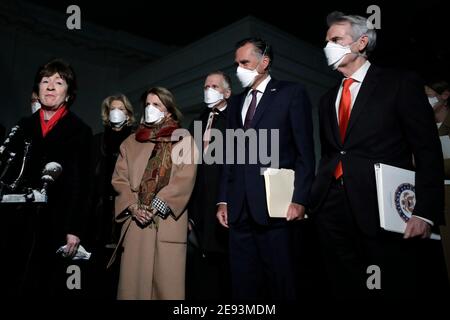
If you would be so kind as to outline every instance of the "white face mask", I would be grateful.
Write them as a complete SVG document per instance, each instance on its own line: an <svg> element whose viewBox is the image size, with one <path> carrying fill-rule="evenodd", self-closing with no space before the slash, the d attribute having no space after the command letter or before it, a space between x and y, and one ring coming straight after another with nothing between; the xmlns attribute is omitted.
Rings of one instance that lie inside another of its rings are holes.
<svg viewBox="0 0 450 320"><path fill-rule="evenodd" d="M110 111L109 116L109 120L112 126L116 128L119 128L124 125L127 120L127 116L126 115L122 110L118 109L114 109Z"/></svg>
<svg viewBox="0 0 450 320"><path fill-rule="evenodd" d="M162 119L163 119L165 115L164 112L160 111L158 108L151 104L150 104L146 106L145 110L145 114L144 121L149 124L157 123Z"/></svg>
<svg viewBox="0 0 450 320"><path fill-rule="evenodd" d="M238 67L236 71L236 75L239 80L240 81L243 88L251 87L255 81L255 79L259 74L257 70L257 69L261 62L262 62L267 50L267 46L266 46L258 63L254 70L251 70L243 68L239 66Z"/></svg>
<svg viewBox="0 0 450 320"><path fill-rule="evenodd" d="M32 113L34 113L40 109L41 107L41 103L40 105L39 101L36 101L32 103L31 107Z"/></svg>
<svg viewBox="0 0 450 320"><path fill-rule="evenodd" d="M330 66L335 70L338 68L347 54L352 53L350 46L351 44L347 46L343 46L339 44L329 41L324 49L323 49L327 59L328 65Z"/></svg>
<svg viewBox="0 0 450 320"><path fill-rule="evenodd" d="M428 100L431 106L434 108L439 101L437 97L435 96L433 97L428 97Z"/></svg>
<svg viewBox="0 0 450 320"><path fill-rule="evenodd" d="M238 67L236 73L237 78L238 78L241 83L242 87L244 88L252 86L255 80L259 73L256 70L257 67L253 70L246 69L239 66Z"/></svg>
<svg viewBox="0 0 450 320"><path fill-rule="evenodd" d="M209 108L213 108L218 102L224 99L224 95L216 90L212 88L206 88L208 89L204 90L204 101L208 106Z"/></svg>

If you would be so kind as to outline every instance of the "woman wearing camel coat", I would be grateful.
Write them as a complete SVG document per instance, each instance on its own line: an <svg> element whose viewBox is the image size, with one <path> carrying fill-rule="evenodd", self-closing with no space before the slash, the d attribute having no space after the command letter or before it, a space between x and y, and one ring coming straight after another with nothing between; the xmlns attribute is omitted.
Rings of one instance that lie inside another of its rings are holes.
<svg viewBox="0 0 450 320"><path fill-rule="evenodd" d="M172 94L165 88L153 88L146 91L143 96L145 108L145 120L138 130L122 143L112 180L112 185L118 194L115 200L116 218L117 222L124 222L120 242L123 249L117 299L184 299L187 226L187 214L185 210L195 182L196 168L195 162L196 150L192 137L187 134L178 142L178 138L174 138L172 132L174 128L178 128L179 112L176 108ZM156 106L161 112L161 117L155 123L154 110Z"/></svg>

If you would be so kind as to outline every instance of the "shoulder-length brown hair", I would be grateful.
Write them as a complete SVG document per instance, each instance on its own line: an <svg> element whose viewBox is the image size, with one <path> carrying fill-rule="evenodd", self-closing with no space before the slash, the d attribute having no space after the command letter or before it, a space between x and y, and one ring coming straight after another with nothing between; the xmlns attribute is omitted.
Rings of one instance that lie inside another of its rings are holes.
<svg viewBox="0 0 450 320"><path fill-rule="evenodd" d="M117 93L117 94L106 97L103 101L101 107L101 114L103 125L107 126L110 125L109 120L109 114L111 105L113 101L120 101L124 104L125 108L127 111L129 118L126 125L129 126L133 126L135 122L135 120L134 111L131 103L127 97L123 94L121 93Z"/></svg>
<svg viewBox="0 0 450 320"><path fill-rule="evenodd" d="M182 114L178 108L174 97L172 93L167 89L163 87L154 87L147 90L142 94L141 99L141 104L143 109L145 110L147 97L150 93L156 95L161 101L167 109L170 114L171 112L172 117L175 121L180 122L182 118Z"/></svg>

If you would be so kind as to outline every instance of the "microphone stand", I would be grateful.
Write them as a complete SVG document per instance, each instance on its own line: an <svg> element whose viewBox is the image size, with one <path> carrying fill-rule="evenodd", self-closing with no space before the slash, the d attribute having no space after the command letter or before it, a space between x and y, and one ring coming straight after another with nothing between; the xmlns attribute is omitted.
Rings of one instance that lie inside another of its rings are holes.
<svg viewBox="0 0 450 320"><path fill-rule="evenodd" d="M9 186L5 183L2 180L9 169L10 165L13 161L16 155L15 153L9 153L9 157L6 162L6 164L0 176L0 201L2 198L5 187L9 188Z"/></svg>
<svg viewBox="0 0 450 320"><path fill-rule="evenodd" d="M40 232L39 228L33 228L32 243L30 248L28 254L23 275L20 282L19 292L19 296L23 296L25 292L28 282L34 280L31 278L30 280L30 273L32 269L33 263L36 263L35 255L35 249L36 245L40 240ZM44 197L45 200L44 203L47 203L48 195L48 188L50 184L55 182L55 180L61 173L62 169L61 165L55 162L51 162L46 165L42 173L41 179L43 183L43 186L40 192ZM43 205L39 203L36 208L36 212L32 216L32 225L35 226L38 222L40 217L40 213ZM35 276L37 275L31 274L31 277Z"/></svg>
<svg viewBox="0 0 450 320"><path fill-rule="evenodd" d="M10 185L10 188L13 192L17 188L23 177L24 170L28 159L28 154L31 146L31 142L27 141L25 141L24 154L23 156L21 169L19 175L14 182Z"/></svg>
<svg viewBox="0 0 450 320"><path fill-rule="evenodd" d="M15 135L20 128L18 125L15 125L11 130L7 138L4 140L3 145L0 146L0 168L2 164L2 162L1 157L6 150L7 150L9 145L11 142L11 140ZM8 154L11 156L11 153Z"/></svg>
<svg viewBox="0 0 450 320"><path fill-rule="evenodd" d="M32 227L32 240L31 245L28 251L27 258L25 264L24 270L22 274L19 278L18 296L22 297L26 295L26 289L31 289L26 287L30 285L33 290L33 285L29 282L34 280L30 277L30 273L32 269L32 265L36 263L36 260L32 258L35 256L36 243L38 242L39 238L39 232L38 227ZM35 213L31 214L31 226L37 226L40 217L41 205L37 205ZM36 275L31 274L31 277L36 276Z"/></svg>

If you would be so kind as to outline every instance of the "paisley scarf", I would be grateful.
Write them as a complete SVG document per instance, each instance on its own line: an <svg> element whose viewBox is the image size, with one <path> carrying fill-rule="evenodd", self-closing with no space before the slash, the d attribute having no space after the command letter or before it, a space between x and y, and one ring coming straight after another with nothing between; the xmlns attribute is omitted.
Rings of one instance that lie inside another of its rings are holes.
<svg viewBox="0 0 450 320"><path fill-rule="evenodd" d="M140 205L150 206L153 199L159 191L169 183L172 166L172 157L171 159L172 144L178 141L173 141L171 137L173 132L180 127L178 123L171 118L166 118L159 124L148 126L141 124L136 133L136 141L143 143L150 142L156 144L150 156L141 181L138 196Z"/></svg>

